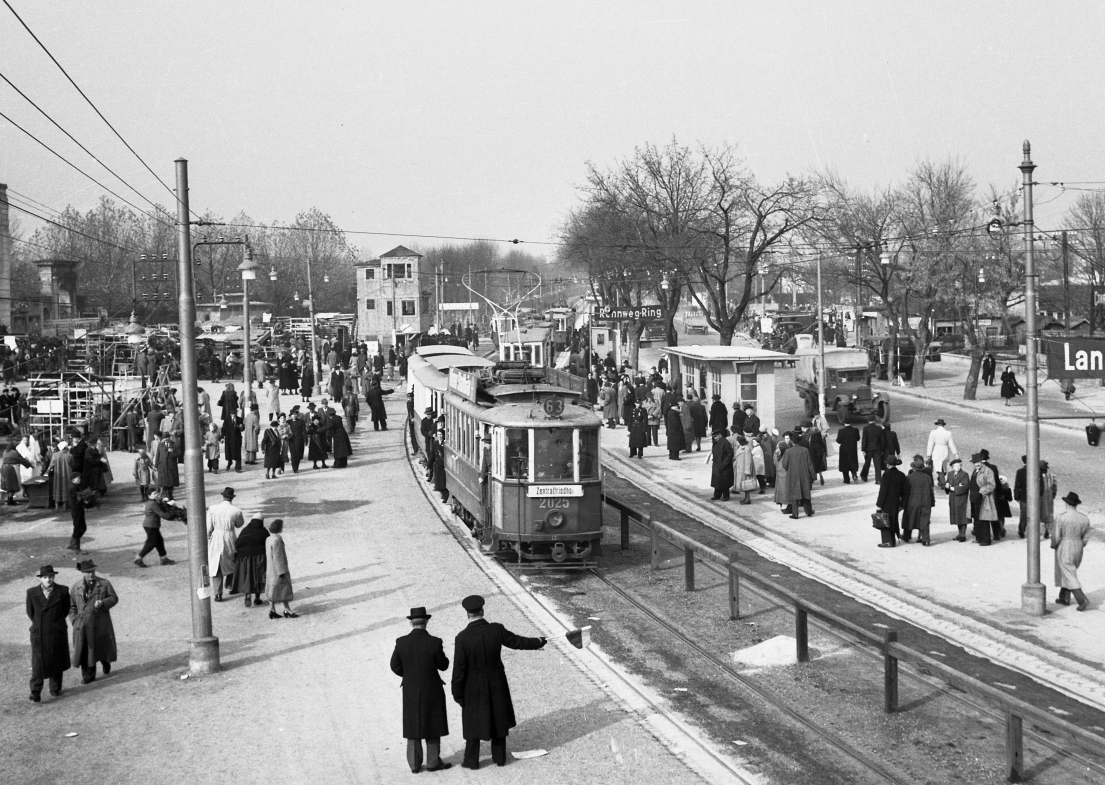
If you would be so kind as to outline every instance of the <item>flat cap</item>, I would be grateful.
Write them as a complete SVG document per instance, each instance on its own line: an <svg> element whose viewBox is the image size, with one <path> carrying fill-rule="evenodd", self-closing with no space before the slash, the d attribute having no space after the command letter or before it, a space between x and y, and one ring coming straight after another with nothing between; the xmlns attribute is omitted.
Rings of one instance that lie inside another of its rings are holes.
<svg viewBox="0 0 1105 785"><path fill-rule="evenodd" d="M479 595L470 595L462 600L462 608L468 612L476 612L483 609L485 602L484 598Z"/></svg>

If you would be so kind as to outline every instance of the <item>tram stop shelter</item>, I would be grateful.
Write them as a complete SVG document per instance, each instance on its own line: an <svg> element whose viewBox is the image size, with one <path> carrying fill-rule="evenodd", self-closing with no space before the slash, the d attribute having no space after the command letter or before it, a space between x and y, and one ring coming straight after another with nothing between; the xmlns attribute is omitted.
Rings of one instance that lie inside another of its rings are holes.
<svg viewBox="0 0 1105 785"><path fill-rule="evenodd" d="M764 426L775 427L775 366L793 359L791 355L748 346L710 346L691 345L666 347L665 351L669 356L669 375L680 392L691 385L707 403L716 393L730 410L734 402L751 403Z"/></svg>

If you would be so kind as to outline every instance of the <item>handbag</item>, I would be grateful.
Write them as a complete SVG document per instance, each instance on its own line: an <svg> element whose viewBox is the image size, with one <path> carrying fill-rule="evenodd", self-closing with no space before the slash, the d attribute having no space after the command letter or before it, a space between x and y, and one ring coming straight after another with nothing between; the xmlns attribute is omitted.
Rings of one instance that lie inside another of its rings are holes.
<svg viewBox="0 0 1105 785"><path fill-rule="evenodd" d="M739 490L743 492L753 491L759 489L759 481L753 476L751 477L747 477L741 480L739 484Z"/></svg>
<svg viewBox="0 0 1105 785"><path fill-rule="evenodd" d="M882 510L871 514L872 524L873 528L878 529L889 529L890 527L888 514Z"/></svg>

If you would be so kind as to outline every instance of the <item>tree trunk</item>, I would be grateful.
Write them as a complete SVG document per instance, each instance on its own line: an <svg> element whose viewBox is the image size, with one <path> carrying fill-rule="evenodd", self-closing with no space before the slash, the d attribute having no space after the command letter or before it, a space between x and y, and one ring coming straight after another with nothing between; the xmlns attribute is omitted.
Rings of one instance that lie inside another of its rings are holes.
<svg viewBox="0 0 1105 785"><path fill-rule="evenodd" d="M976 400L977 385L980 374L981 365L985 354L985 347L978 346L971 351L971 361L964 387L963 400Z"/></svg>
<svg viewBox="0 0 1105 785"><path fill-rule="evenodd" d="M668 318L666 324L666 342L667 346L678 346L678 332L674 324L674 311Z"/></svg>
<svg viewBox="0 0 1105 785"><path fill-rule="evenodd" d="M640 338L643 332L644 326L643 322L636 321L627 323L626 329L627 337L627 347L626 356L631 368L637 369L640 345Z"/></svg>
<svg viewBox="0 0 1105 785"><path fill-rule="evenodd" d="M719 330L720 341L720 345L725 346L731 346L734 333L733 328L727 327L720 331Z"/></svg>
<svg viewBox="0 0 1105 785"><path fill-rule="evenodd" d="M917 355L915 355L914 364L910 384L911 387L925 387L925 381L924 377L925 369L925 354L919 350ZM927 353L927 345L923 348Z"/></svg>

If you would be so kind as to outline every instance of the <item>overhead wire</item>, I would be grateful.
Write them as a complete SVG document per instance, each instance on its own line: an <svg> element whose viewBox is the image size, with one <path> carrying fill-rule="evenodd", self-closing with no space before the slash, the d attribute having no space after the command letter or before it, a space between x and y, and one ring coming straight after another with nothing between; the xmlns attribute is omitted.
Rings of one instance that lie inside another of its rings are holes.
<svg viewBox="0 0 1105 785"><path fill-rule="evenodd" d="M93 110L123 144L139 161L152 176L172 195L175 202L180 203L180 200L174 189L170 188L126 140L85 93L40 39L14 9L8 0L2 0L23 27ZM189 212L199 221L201 217L189 208Z"/></svg>
<svg viewBox="0 0 1105 785"><path fill-rule="evenodd" d="M116 249L136 254L141 253L135 249L122 246L104 239L100 238L41 215L17 204L12 203L10 199L5 201L9 206L40 220L58 227L69 232L79 235L91 240Z"/></svg>

